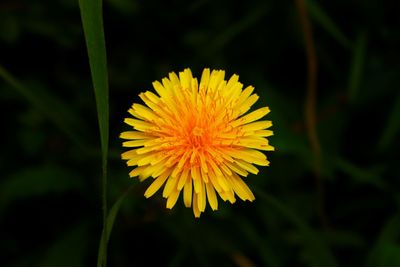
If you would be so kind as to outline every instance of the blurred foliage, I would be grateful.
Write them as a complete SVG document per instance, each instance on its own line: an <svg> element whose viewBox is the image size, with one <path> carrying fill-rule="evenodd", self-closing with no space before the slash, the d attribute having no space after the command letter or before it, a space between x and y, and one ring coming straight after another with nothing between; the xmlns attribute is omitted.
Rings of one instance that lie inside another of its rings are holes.
<svg viewBox="0 0 400 267"><path fill-rule="evenodd" d="M399 4L394 1L307 1L319 65L318 71L317 126L322 148L322 165L323 199L315 183L312 152L307 140L303 114L305 92L306 62L302 34L295 5L292 1L155 1L105 0L104 5L104 21L110 84L110 125L109 192L110 206L123 195L117 217L115 209L110 218L115 227L110 237L109 266L270 266L274 267L293 266L400 266L400 172L398 152L400 145L400 62ZM101 228L101 157L95 100L91 84L89 66L77 0L3 0L0 4L0 108L3 115L0 161L0 266L93 266L96 261ZM254 85L260 98L256 106L269 105L275 134L270 141L278 150L269 154L271 166L246 179L257 195L254 203L221 204L218 212L207 211L199 220L193 218L192 211L179 204L172 211L165 209L165 201L158 195L148 200L142 196L147 184L128 179L128 170L119 157L122 150L118 136L125 128L122 122L128 108L134 102L139 102L138 93L150 88L152 80L161 78L170 71L179 71L189 66L197 76L204 67L225 69L228 75L239 73L241 82ZM321 218L321 205L327 222Z"/></svg>

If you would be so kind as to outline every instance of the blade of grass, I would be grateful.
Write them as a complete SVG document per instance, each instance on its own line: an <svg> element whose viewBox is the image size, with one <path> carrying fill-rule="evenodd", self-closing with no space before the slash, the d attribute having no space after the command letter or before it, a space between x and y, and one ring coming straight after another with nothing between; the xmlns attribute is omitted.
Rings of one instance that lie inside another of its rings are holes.
<svg viewBox="0 0 400 267"><path fill-rule="evenodd" d="M109 128L109 115L108 96L109 92L105 40L104 35L102 11L102 0L79 0L79 4L80 8L83 27L88 53L92 79L95 94L100 133L102 156L102 198L103 220L103 232L108 234L107 227L107 164L108 150ZM104 244L99 252L99 260L97 264L98 267L105 266L107 265L107 244L106 235L102 235L101 242L104 242Z"/></svg>
<svg viewBox="0 0 400 267"><path fill-rule="evenodd" d="M255 9L251 12L235 23L222 32L218 34L218 37L214 41L210 43L208 48L210 52L214 52L218 51L226 45L230 43L233 39L240 35L241 33L250 28L260 20L268 11L265 5L264 5Z"/></svg>
<svg viewBox="0 0 400 267"><path fill-rule="evenodd" d="M338 265L335 259L327 245L319 236L316 232L311 229L306 222L297 215L288 207L272 196L266 193L261 190L255 189L257 195L262 203L278 212L280 214L288 221L294 225L298 230L304 239L305 247L310 251L310 255L314 256L307 259L312 263L311 266L332 267L337 267Z"/></svg>
<svg viewBox="0 0 400 267"><path fill-rule="evenodd" d="M43 91L39 92L30 88L28 88L1 65L0 66L0 77L13 89L17 92L28 102L35 108L41 111L43 115L47 117L51 122L73 142L85 152L88 153L89 149L83 140L81 135L73 129L84 129L84 123L79 121L79 116L75 114L59 99L48 91Z"/></svg>
<svg viewBox="0 0 400 267"><path fill-rule="evenodd" d="M116 217L123 202L131 190L134 186L135 185L131 185L119 198L113 205L110 210L108 214L106 222L107 226L107 227L103 228L102 235L100 241L99 247L99 251L104 251L110 238L111 233L113 228ZM102 257L101 253L99 253L98 258L98 262L102 262ZM106 235L104 234L107 233Z"/></svg>
<svg viewBox="0 0 400 267"><path fill-rule="evenodd" d="M386 126L385 126L379 142L378 144L378 148L380 151L384 151L386 149L390 146L391 142L393 142L396 136L396 135L400 133L400 95L399 93L395 101L391 112L387 120Z"/></svg>
<svg viewBox="0 0 400 267"><path fill-rule="evenodd" d="M8 176L3 174L3 178L0 182L0 218L7 210L6 208L12 203L24 199L50 194L62 194L67 192L83 190L83 179L79 174L61 166L47 164L33 167L26 167L15 171L12 175Z"/></svg>
<svg viewBox="0 0 400 267"><path fill-rule="evenodd" d="M52 244L48 248L43 254L40 259L37 266L46 267L55 267L53 266L62 267L82 267L86 266L85 261L85 257L87 253L89 246L90 234L88 222L84 221L79 224L72 227L65 232Z"/></svg>
<svg viewBox="0 0 400 267"><path fill-rule="evenodd" d="M397 258L397 262L400 262L399 257L392 257L395 255L387 255L391 253L389 253L388 249L391 245L396 244L398 239L400 235L400 230L399 226L400 222L400 214L398 213L391 218L387 221L383 227L375 244L367 257L365 265L366 267L383 266L395 266L397 265L383 264L389 261L388 256L393 258Z"/></svg>
<svg viewBox="0 0 400 267"><path fill-rule="evenodd" d="M260 257L263 262L264 266L277 267L283 265L279 261L277 256L275 255L273 249L269 245L269 244L260 233L251 223L247 218L243 217L239 217L236 221L238 224L238 230L243 232L244 236L255 246L251 250L257 251Z"/></svg>
<svg viewBox="0 0 400 267"><path fill-rule="evenodd" d="M336 169L342 172L350 177L355 181L362 184L369 184L381 189L387 189L388 185L384 181L379 173L379 170L372 168L365 169L358 166L354 164L343 158L338 157L332 160L333 165L334 164Z"/></svg>
<svg viewBox="0 0 400 267"><path fill-rule="evenodd" d="M349 40L334 22L321 7L316 2L311 0L307 0L306 2L307 8L310 13L310 14L314 21L331 35L338 43L347 48L351 47L352 45L351 41Z"/></svg>
<svg viewBox="0 0 400 267"><path fill-rule="evenodd" d="M348 91L349 98L352 102L356 99L359 88L361 83L366 52L366 39L365 34L361 33L358 37L356 41L355 45L353 49L353 55L352 62L350 68L349 80Z"/></svg>
<svg viewBox="0 0 400 267"><path fill-rule="evenodd" d="M133 184L125 191L113 205L111 208L107 218L107 241L109 240L116 217L123 202L133 188L134 188L135 184Z"/></svg>

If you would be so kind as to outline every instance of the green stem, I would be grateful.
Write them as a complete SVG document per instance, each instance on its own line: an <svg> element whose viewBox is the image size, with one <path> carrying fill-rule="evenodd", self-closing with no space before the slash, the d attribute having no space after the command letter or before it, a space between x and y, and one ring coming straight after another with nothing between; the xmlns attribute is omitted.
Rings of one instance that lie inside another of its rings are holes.
<svg viewBox="0 0 400 267"><path fill-rule="evenodd" d="M103 233L108 233L107 224L108 209L107 200L107 158L103 158L102 167L102 171L103 175L102 176L102 200L103 220ZM102 234L102 238L101 242L105 243L104 244L103 251L103 257L102 262L103 262L102 266L106 267L107 265L107 243L108 245L107 235Z"/></svg>

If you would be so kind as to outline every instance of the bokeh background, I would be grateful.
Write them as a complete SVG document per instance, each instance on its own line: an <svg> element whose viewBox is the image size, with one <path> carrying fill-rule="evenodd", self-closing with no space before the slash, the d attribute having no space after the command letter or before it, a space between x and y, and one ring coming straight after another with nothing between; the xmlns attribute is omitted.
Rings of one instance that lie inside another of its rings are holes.
<svg viewBox="0 0 400 267"><path fill-rule="evenodd" d="M315 175L315 156L308 140L304 114L306 95L307 64L302 30L295 1L181 1L165 1L105 0L104 19L110 83L110 121L109 198L110 206L131 184L135 185L121 206L109 244L109 266L274 266L339 266L400 267L400 167L399 163L400 101L400 59L399 4L395 1L336 1L308 0L307 5L318 61L316 113L318 136L321 144L320 173ZM101 165L97 115L78 3L72 0L1 0L0 5L0 106L1 113L0 164L0 266L95 266L102 223L100 189ZM238 73L243 84L255 86L260 98L256 106L270 106L275 135L270 139L277 151L268 154L272 166L263 168L257 176L250 176L245 180L255 192L256 201L252 203L238 201L234 206L221 201L218 212L206 211L200 219L194 219L191 209L185 209L180 199L174 210L167 210L160 193L148 200L142 196L150 181L142 183L128 177L129 170L120 159L121 142L118 138L120 132L129 129L122 123L132 102L139 102L138 92L151 89L151 82L189 66L198 77L204 67L225 69L228 76Z"/></svg>

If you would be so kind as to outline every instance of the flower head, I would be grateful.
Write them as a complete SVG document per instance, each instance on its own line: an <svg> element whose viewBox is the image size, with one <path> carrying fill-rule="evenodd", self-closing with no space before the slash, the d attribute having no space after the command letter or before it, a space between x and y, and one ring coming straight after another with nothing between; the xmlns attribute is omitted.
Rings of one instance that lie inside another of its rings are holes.
<svg viewBox="0 0 400 267"><path fill-rule="evenodd" d="M122 153L122 159L127 160L127 165L136 167L128 174L132 177L138 176L141 181L151 177L155 179L144 193L146 198L150 197L164 185L162 196L167 199L166 207L170 209L174 206L182 190L185 207L193 207L194 216L198 218L205 209L207 201L213 210L218 210L217 194L225 201L235 203L235 195L244 200L252 201L256 198L240 176L246 177L249 173L258 174L258 169L253 165L268 166L269 162L264 154L258 150L270 151L274 150L266 138L274 133L268 129L273 124L267 120L257 121L269 113L269 107L264 107L246 114L259 97L253 93L254 87L248 86L243 91L243 85L238 80L238 76L234 75L226 82L224 70L214 70L204 69L199 84L197 79L193 77L189 68L177 75L172 71L167 78L163 78L161 83L157 81L152 83L157 94L147 91L139 95L145 105L134 103L128 112L135 118L126 118L124 122L133 127L132 131L123 132L120 137L126 140L122 146L134 149Z"/></svg>

